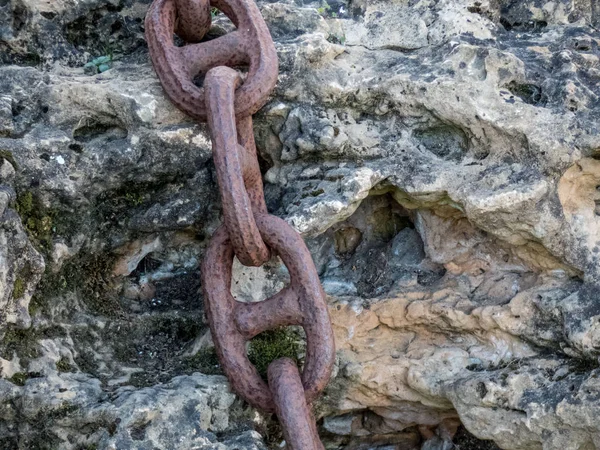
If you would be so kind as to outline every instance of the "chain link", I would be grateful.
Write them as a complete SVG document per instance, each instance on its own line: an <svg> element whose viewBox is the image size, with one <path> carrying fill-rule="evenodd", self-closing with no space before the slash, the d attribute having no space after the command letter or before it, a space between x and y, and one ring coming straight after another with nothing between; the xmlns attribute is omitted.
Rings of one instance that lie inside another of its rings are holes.
<svg viewBox="0 0 600 450"><path fill-rule="evenodd" d="M275 412L280 419L288 446L294 450L323 450L309 406L328 383L335 358L334 340L324 293L310 254L300 235L285 222L267 212L254 139L251 116L263 106L277 81L278 65L275 48L263 18L253 0L154 0L146 17L146 35L154 67L164 89L173 103L189 115L208 124L213 145L213 153L223 208L223 225L213 234L202 265L202 280L206 313L221 364L234 390L254 406L268 412ZM246 341L264 331L288 325L301 325L306 332L307 348L302 374L293 361L285 358L272 362L268 370L268 385L247 358ZM245 265L260 266L270 259L272 253L279 256L288 269L291 281L282 291L261 303L238 303L231 294L231 277L234 254ZM211 7L217 8L229 17L237 27L236 31L209 41L201 42L211 26ZM192 80L198 74L205 74L204 88L197 87ZM248 76L244 79L233 67L248 66ZM173 32L187 43L182 48L174 45Z"/></svg>
<svg viewBox="0 0 600 450"><path fill-rule="evenodd" d="M213 156L220 190L224 220L236 255L242 264L249 266L259 266L269 260L270 253L261 237L254 219L254 213L266 213L262 184L258 187L255 182L252 186L255 205L251 202L246 183L246 179L260 180L260 172L256 155L251 155L249 150L239 144L233 105L236 87L241 83L241 76L234 70L228 67L221 66L209 70L205 78L205 92L206 104L209 108L208 123L213 144ZM252 125L251 119L248 115L243 122L251 129ZM253 148L253 135L250 134Z"/></svg>

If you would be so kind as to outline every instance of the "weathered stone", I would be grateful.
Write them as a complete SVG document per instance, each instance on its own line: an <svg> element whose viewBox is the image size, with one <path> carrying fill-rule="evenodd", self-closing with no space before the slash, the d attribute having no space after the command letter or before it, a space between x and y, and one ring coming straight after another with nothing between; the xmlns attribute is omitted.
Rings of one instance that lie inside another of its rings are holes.
<svg viewBox="0 0 600 450"><path fill-rule="evenodd" d="M328 297L338 352L334 379L315 408L328 448L395 448L448 449L453 441L462 448L493 449L496 444L455 437L459 421L473 434L508 449L598 449L596 361L600 355L599 172L599 64L598 6L577 0L297 1L258 2L275 41L280 62L280 80L272 99L254 120L269 210L295 226L306 238ZM0 126L0 368L0 447L26 449L48 444L57 448L261 449L281 444L282 439L265 420L235 399L223 377L197 374L219 373L213 344L204 320L198 266L209 238L219 224L220 208L206 125L196 124L168 102L149 63L142 31L149 0L8 1L0 2ZM279 291L289 276L276 257L263 268L245 268L235 261L232 292L241 301L258 301ZM83 65L98 56L109 56L111 69L94 75L85 74ZM215 37L234 28L220 13L211 32Z"/></svg>
<svg viewBox="0 0 600 450"><path fill-rule="evenodd" d="M215 433L229 429L229 416L235 398L223 377L197 374L173 378L168 384L141 389L126 387L119 389L108 397L101 388L99 381L79 374L60 374L48 373L44 378L33 378L26 381L23 387L11 389L12 384L1 380L4 398L11 400L21 414L19 423L2 436L3 442L8 442L13 435L20 448L28 440L18 437L20 433L34 435L45 427L50 427L55 445L61 448L72 449L94 444L98 449L131 449L152 448L169 449L176 442L180 449L215 449L224 450L242 445L255 449L264 449L260 437L253 433L246 433L220 442ZM77 436L70 429L87 429L91 431ZM29 442L31 446L42 445L33 438Z"/></svg>
<svg viewBox="0 0 600 450"><path fill-rule="evenodd" d="M44 259L31 243L16 211L12 208L16 200L14 190L8 185L0 185L0 330L4 329L7 323L15 325L20 328L27 328L32 324L28 309L32 296L45 268ZM6 181L10 182L14 174L14 167L4 158L1 173L5 174L4 178L0 178L0 183Z"/></svg>

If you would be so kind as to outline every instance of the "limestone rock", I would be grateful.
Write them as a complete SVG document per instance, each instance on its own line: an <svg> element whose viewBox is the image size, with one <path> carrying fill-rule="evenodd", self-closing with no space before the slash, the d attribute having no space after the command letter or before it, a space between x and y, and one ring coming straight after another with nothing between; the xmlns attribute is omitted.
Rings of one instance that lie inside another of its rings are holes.
<svg viewBox="0 0 600 450"><path fill-rule="evenodd" d="M34 439L36 432L51 432L52 444L60 448L73 449L88 445L94 445L99 449L111 449L172 448L175 441L180 449L204 449L225 450L243 445L249 449L263 450L264 446L259 436L254 432L245 432L221 441L215 434L229 429L229 416L235 398L223 377L197 374L173 378L168 384L141 389L126 386L108 396L102 389L98 380L78 374L59 374L55 372L43 378L34 378L26 381L23 387L11 389L12 384L2 380L1 390L5 399L10 399L13 406L4 409L6 419L19 413L19 423L12 424L2 430L2 443L21 448L27 443L33 447L45 444ZM89 430L76 436L72 430ZM24 434L31 438L18 438Z"/></svg>
<svg viewBox="0 0 600 450"><path fill-rule="evenodd" d="M291 223L306 239L328 298L338 351L334 379L314 407L327 448L486 449L600 449L597 421L600 273L600 193L599 10L595 3L575 0L472 0L316 1L258 1L273 36L280 61L280 80L268 104L255 116L254 124L269 211ZM282 436L274 424L237 399L222 376L207 327L198 270L209 239L220 223L220 205L207 128L178 111L165 96L149 62L142 24L149 0L0 0L0 249L0 448L23 449L44 445L62 449L103 448L260 449L282 447ZM239 301L259 301L279 291L290 278L278 258L261 268L245 268L235 261L232 291ZM216 11L212 36L233 30L233 23ZM99 56L109 61L101 74L86 71L83 66ZM289 339L300 363L305 356L297 331Z"/></svg>

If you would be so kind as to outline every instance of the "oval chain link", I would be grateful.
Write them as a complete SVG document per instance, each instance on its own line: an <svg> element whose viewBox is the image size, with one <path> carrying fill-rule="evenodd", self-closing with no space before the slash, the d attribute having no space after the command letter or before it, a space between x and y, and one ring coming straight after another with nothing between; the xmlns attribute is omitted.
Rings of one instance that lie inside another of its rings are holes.
<svg viewBox="0 0 600 450"><path fill-rule="evenodd" d="M154 0L146 16L146 35L154 68L166 93L174 104L189 115L208 124L213 145L214 160L222 202L224 224L213 234L201 270L206 312L220 362L234 390L254 406L268 412L275 412L280 419L288 446L294 450L323 450L309 406L328 383L335 358L334 340L324 293L310 254L300 235L285 222L267 213L252 126L252 115L264 105L277 82L278 66L277 55L268 29L255 3L251 0ZM268 385L247 358L245 342L262 332L289 324L302 326L306 332L307 348L304 365L301 375L294 361L285 358L272 362L268 370ZM278 293L265 301L250 304L237 302L231 294L231 277L234 254L244 265L261 266L271 257L272 252L280 257L290 273L290 284ZM219 9L232 20L238 30L212 40L201 43L211 25L211 7ZM192 81L199 74L205 75L204 86L199 89ZM245 81L234 68L248 65L248 73ZM173 37L174 32L187 43L182 47L175 46Z"/></svg>

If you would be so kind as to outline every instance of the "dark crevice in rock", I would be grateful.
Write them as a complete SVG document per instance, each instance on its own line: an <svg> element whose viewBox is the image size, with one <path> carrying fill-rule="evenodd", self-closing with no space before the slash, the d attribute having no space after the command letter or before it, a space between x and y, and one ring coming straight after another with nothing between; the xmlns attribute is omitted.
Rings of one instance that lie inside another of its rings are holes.
<svg viewBox="0 0 600 450"><path fill-rule="evenodd" d="M547 97L543 91L542 87L534 84L520 83L513 81L504 87L511 92L511 93L520 98L526 103L536 106L545 106L547 102Z"/></svg>
<svg viewBox="0 0 600 450"><path fill-rule="evenodd" d="M121 139L125 139L129 133L125 128L109 123L105 123L97 122L95 123L88 123L78 127L73 132L73 138L79 142L86 143L105 134L105 138L110 140Z"/></svg>
<svg viewBox="0 0 600 450"><path fill-rule="evenodd" d="M149 424L149 422L145 423L144 423L131 427L130 432L131 437L135 441L141 441L145 439L146 433L146 429Z"/></svg>
<svg viewBox="0 0 600 450"><path fill-rule="evenodd" d="M533 20L524 22L510 22L507 18L501 17L500 22L507 31L519 31L538 32L544 30L548 26L547 22L542 20L538 21Z"/></svg>
<svg viewBox="0 0 600 450"><path fill-rule="evenodd" d="M385 294L399 281L414 278L416 282L424 286L430 286L442 278L445 272L443 267L427 263L423 264L425 257L422 240L414 228L411 214L394 200L390 194L368 196L353 215L346 220L337 224L310 244L312 248L321 248L318 254L313 253L326 291L332 295L350 295L357 294L366 298Z"/></svg>
<svg viewBox="0 0 600 450"><path fill-rule="evenodd" d="M66 42L79 51L86 51L95 56L101 56L114 53L121 55L126 55L134 52L138 49L146 47L143 22L136 19L140 18L120 14L126 3L121 2L116 6L109 3L100 8L94 9L83 16L63 25L63 32Z"/></svg>
<svg viewBox="0 0 600 450"><path fill-rule="evenodd" d="M176 313L169 313L140 316L133 323L117 322L110 324L104 336L105 342L112 346L116 359L123 363L143 370L131 374L130 383L137 387L150 386L160 382L167 382L175 376L186 373L192 373L186 366L187 359L184 354L187 347L206 328L202 325L201 316L188 314L185 318L180 316Z"/></svg>
<svg viewBox="0 0 600 450"><path fill-rule="evenodd" d="M49 20L51 20L55 18L56 17L56 13L52 12L41 12L40 14L45 18Z"/></svg>
<svg viewBox="0 0 600 450"><path fill-rule="evenodd" d="M81 153L83 152L83 148L80 144L74 143L70 144L69 144L68 148L73 151L77 153Z"/></svg>
<svg viewBox="0 0 600 450"><path fill-rule="evenodd" d="M456 450L501 450L493 441L485 440L481 440L469 433L467 429L463 426L461 426L458 431L453 440Z"/></svg>

